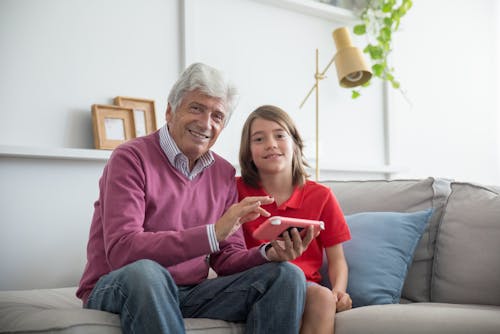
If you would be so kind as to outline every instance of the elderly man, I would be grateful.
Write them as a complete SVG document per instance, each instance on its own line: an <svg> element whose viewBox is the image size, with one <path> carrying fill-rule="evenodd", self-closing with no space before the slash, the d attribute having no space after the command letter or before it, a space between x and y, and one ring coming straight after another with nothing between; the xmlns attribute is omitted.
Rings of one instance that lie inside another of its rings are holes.
<svg viewBox="0 0 500 334"><path fill-rule="evenodd" d="M268 213L260 205L272 203L273 199L268 197L247 197L239 203L235 180L235 171L231 164L210 150L235 109L236 90L218 70L201 63L196 63L187 68L174 85L169 95L165 126L152 134L129 141L114 150L99 182L100 194L96 202L87 249L87 263L77 294L86 308L102 310L119 314L123 333L185 333L183 317L204 317L246 323L246 333L298 333L305 299L306 283L301 270L288 262L301 254L313 238L312 229L302 241L297 230L286 236L285 243L247 250L240 225ZM214 279L207 279L209 266L219 275Z"/></svg>

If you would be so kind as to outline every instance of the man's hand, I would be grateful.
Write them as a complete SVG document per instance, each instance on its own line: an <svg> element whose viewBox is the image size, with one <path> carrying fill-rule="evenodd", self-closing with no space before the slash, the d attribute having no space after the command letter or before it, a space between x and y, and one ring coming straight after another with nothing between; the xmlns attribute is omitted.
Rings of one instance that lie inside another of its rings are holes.
<svg viewBox="0 0 500 334"><path fill-rule="evenodd" d="M243 223L254 220L260 216L270 217L270 213L262 208L261 205L266 205L274 202L274 198L267 196L248 196L238 203L232 205L216 223L215 226L215 231L218 241L220 242L228 238L232 234L238 230Z"/></svg>
<svg viewBox="0 0 500 334"><path fill-rule="evenodd" d="M283 232L283 241L279 241L275 240L271 242L272 247L267 250L266 254L269 260L276 262L288 261L293 260L300 256L307 248L312 240L316 237L319 232L315 235L313 226L309 226L306 235L302 240L300 234L296 228L291 229L291 235L287 232Z"/></svg>

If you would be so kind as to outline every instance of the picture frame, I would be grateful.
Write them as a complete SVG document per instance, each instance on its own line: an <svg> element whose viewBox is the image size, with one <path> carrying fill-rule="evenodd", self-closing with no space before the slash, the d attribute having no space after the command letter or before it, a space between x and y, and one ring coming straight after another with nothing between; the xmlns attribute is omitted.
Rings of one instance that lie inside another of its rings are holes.
<svg viewBox="0 0 500 334"><path fill-rule="evenodd" d="M133 114L135 127L135 131L136 137L140 137L151 133L157 130L157 125L154 100L149 99L129 97L123 96L117 96L114 100L114 104L118 106L129 108L133 108Z"/></svg>
<svg viewBox="0 0 500 334"><path fill-rule="evenodd" d="M130 139L135 138L135 127L133 115L133 109L129 108L112 105L92 104L92 118L94 137L94 145L96 149L104 149L111 150L115 148L119 145Z"/></svg>

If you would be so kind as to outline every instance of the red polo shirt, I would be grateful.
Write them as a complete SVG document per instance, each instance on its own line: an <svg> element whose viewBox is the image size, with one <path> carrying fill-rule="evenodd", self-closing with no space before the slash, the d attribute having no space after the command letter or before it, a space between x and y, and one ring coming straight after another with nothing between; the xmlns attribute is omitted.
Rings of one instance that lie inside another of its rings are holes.
<svg viewBox="0 0 500 334"><path fill-rule="evenodd" d="M345 221L343 213L330 188L319 183L307 180L303 187L297 187L290 198L278 207L275 202L262 207L272 214L270 216L283 216L306 219L319 220L325 222L325 229L311 243L305 252L299 257L291 262L299 266L304 272L308 281L321 282L321 276L319 271L323 262L323 248L330 247L348 240L351 238L349 229ZM257 240L252 235L253 231L267 218L261 217L253 221L243 224L243 229L246 242L248 249L260 245L269 240ZM253 188L244 183L241 177L237 177L237 184L240 200L248 196L264 196L269 195L261 188Z"/></svg>

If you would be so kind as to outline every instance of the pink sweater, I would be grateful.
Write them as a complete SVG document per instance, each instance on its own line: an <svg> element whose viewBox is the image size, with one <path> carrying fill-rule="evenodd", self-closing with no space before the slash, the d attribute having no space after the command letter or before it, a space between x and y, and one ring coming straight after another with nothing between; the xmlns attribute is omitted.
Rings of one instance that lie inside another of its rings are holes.
<svg viewBox="0 0 500 334"><path fill-rule="evenodd" d="M206 225L215 223L232 204L238 200L235 179L235 170L229 163L214 153L215 162L191 181L176 170L169 162L159 143L159 133L156 133L127 142L114 150L105 168L99 182L100 194L94 205L94 211L87 248L87 263L76 295L85 303L97 280L103 275L140 259L151 259L166 267L178 285L197 284L206 278L208 273L208 265L204 258L211 253ZM220 244L220 251L211 255L211 265L219 275L226 275L241 271L266 262L256 247L247 251L241 229Z"/></svg>

